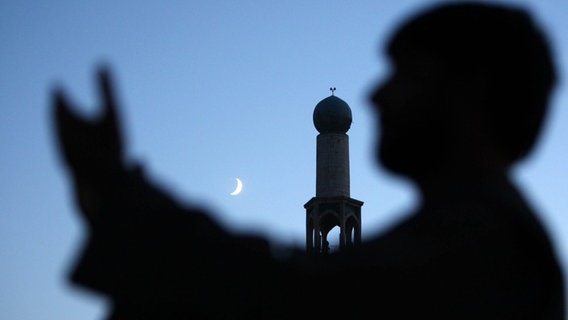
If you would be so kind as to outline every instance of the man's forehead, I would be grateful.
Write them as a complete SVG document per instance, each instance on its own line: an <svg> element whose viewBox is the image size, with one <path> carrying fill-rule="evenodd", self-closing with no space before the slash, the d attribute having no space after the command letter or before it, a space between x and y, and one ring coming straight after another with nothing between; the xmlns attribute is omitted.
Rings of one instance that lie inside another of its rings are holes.
<svg viewBox="0 0 568 320"><path fill-rule="evenodd" d="M414 68L425 69L443 69L446 65L444 62L444 58L438 54L434 52L426 50L413 50L403 53L399 53L395 55L391 53L388 54L388 57L391 63L398 69L410 69Z"/></svg>

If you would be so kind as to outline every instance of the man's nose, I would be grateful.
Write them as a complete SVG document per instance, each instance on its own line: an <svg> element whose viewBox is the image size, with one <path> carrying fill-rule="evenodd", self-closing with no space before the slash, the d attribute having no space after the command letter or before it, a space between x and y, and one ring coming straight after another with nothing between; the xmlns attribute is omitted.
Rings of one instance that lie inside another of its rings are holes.
<svg viewBox="0 0 568 320"><path fill-rule="evenodd" d="M381 83L379 83L371 93L369 98L372 105L375 109L379 109L382 108L384 97L386 85L385 81Z"/></svg>

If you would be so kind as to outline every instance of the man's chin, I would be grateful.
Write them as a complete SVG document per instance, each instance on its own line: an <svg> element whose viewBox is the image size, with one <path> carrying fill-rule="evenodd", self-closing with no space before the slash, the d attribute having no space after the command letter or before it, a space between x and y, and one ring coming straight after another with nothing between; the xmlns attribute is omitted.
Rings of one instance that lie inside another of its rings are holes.
<svg viewBox="0 0 568 320"><path fill-rule="evenodd" d="M394 174L400 175L404 175L404 167L399 159L391 154L383 151L379 148L376 153L376 161L381 167Z"/></svg>
<svg viewBox="0 0 568 320"><path fill-rule="evenodd" d="M379 147L376 153L376 158L379 165L389 172L396 175L407 177L412 177L416 170L418 170L418 165L416 157L409 154L404 153L399 150L385 150Z"/></svg>

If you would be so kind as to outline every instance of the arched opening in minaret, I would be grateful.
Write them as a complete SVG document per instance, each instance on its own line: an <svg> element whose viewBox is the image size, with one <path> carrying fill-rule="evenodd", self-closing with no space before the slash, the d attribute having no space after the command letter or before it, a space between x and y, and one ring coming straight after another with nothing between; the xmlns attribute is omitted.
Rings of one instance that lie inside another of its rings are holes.
<svg viewBox="0 0 568 320"><path fill-rule="evenodd" d="M325 254L333 252L339 250L340 246L340 232L338 216L337 212L331 210L326 212L322 215L321 222L321 253Z"/></svg>
<svg viewBox="0 0 568 320"><path fill-rule="evenodd" d="M315 248L317 239L316 235L316 231L314 227L314 223L312 218L309 218L307 224L307 248L309 252L312 252L317 249Z"/></svg>
<svg viewBox="0 0 568 320"><path fill-rule="evenodd" d="M339 226L335 226L328 232L327 236L327 240L329 243L329 252L332 253L340 250L340 228Z"/></svg>
<svg viewBox="0 0 568 320"><path fill-rule="evenodd" d="M349 248L353 247L359 244L360 243L361 235L360 224L354 216L350 216L347 220L345 225L346 233L346 247Z"/></svg>

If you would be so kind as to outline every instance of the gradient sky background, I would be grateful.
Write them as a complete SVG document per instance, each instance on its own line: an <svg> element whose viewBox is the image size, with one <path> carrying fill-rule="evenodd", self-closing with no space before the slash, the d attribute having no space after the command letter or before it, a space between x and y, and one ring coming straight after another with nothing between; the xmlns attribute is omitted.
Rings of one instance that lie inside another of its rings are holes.
<svg viewBox="0 0 568 320"><path fill-rule="evenodd" d="M107 301L70 285L66 277L81 246L86 231L73 206L69 181L56 150L50 111L50 89L61 84L86 114L95 114L98 103L94 77L95 67L104 62L112 67L120 101L129 157L144 163L151 178L184 202L208 205L222 223L233 229L260 232L277 241L304 246L306 214L302 205L315 195L315 152L317 132L312 124L312 112L317 103L330 94L329 87L337 87L336 95L350 104L354 120L350 130L351 196L363 202L363 238L382 230L401 217L413 206L414 192L407 183L386 173L372 161L373 127L367 96L371 88L388 72L388 64L379 48L401 19L423 7L438 2L419 0L359 1L41 1L0 1L0 238L0 319L100 319L106 313ZM568 92L564 81L568 57L568 0L505 1L529 7L552 41L561 78L542 139L534 154L515 170L514 178L536 208L554 240L563 265L568 267ZM244 183L243 192L237 197L230 196L238 176Z"/></svg>

